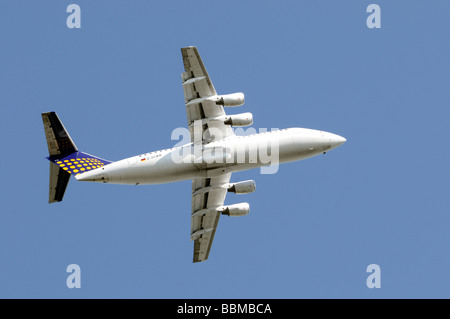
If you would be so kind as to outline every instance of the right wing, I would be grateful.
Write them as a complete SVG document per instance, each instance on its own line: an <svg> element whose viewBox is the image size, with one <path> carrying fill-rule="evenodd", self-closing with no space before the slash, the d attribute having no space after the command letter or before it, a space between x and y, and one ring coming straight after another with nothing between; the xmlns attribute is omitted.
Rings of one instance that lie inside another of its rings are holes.
<svg viewBox="0 0 450 319"><path fill-rule="evenodd" d="M204 132L211 128L215 128L210 131L216 134L220 132L224 138L234 135L232 128L228 125L225 125L223 120L212 120L215 118L226 116L223 106L216 104L217 98L217 93L214 87L205 67L196 47L186 47L181 49L185 71L182 75L183 87L187 116L189 129L191 138L191 142L200 142L205 143L209 142L210 136ZM199 129L194 131L194 125L198 125Z"/></svg>

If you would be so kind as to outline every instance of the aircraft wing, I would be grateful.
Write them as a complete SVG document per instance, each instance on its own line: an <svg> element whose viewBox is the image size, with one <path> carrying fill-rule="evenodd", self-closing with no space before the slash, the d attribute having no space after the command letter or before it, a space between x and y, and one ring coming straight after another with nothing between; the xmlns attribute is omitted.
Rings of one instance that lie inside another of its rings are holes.
<svg viewBox="0 0 450 319"><path fill-rule="evenodd" d="M181 49L185 73L181 73L189 129L191 138L191 142L205 144L209 143L215 138L224 138L234 135L232 128L224 123L223 119L226 115L223 106L217 104L217 93L196 47L186 47ZM231 173L224 174L208 178L195 178L192 182L192 204L191 227L191 238L194 242L193 262L199 262L207 260L209 255L227 192L227 186L230 180Z"/></svg>
<svg viewBox="0 0 450 319"><path fill-rule="evenodd" d="M230 182L231 173L226 173L220 176L209 178L197 178L192 180L192 206L191 229L191 240L194 240L194 245L193 262L199 262L204 261L208 258L221 213L220 205L223 206L227 191L227 187L223 187Z"/></svg>
<svg viewBox="0 0 450 319"><path fill-rule="evenodd" d="M234 135L233 131L229 125L225 125L223 121L212 119L226 115L222 105L217 105L214 98L217 94L215 89L196 47L186 47L181 49L185 71L182 75L183 87L187 116L189 129L191 138L191 142L208 142L211 137L208 133L204 134L209 128L215 128L208 131L217 136L220 132L222 138ZM194 126L198 125L196 130L194 136Z"/></svg>

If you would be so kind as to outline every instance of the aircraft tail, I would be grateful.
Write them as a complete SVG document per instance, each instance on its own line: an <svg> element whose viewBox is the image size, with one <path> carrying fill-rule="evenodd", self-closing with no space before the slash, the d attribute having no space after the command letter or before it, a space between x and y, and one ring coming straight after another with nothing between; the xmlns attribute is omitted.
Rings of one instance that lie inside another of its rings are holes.
<svg viewBox="0 0 450 319"><path fill-rule="evenodd" d="M75 175L112 163L110 161L79 151L75 144L55 112L42 113L42 118L48 147L49 155L47 158L50 162L49 198L49 203L60 202L63 198L66 189L71 175Z"/></svg>

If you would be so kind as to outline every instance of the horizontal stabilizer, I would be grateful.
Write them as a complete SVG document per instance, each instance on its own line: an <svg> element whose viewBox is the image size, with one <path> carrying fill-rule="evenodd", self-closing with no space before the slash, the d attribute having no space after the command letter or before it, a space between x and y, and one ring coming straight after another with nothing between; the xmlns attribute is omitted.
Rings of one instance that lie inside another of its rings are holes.
<svg viewBox="0 0 450 319"><path fill-rule="evenodd" d="M50 160L49 197L49 203L61 202L70 179L71 174L75 175L101 167L111 162L95 156L85 153L79 151L66 129L55 112L41 113L42 117L49 154L48 160Z"/></svg>
<svg viewBox="0 0 450 319"><path fill-rule="evenodd" d="M62 169L62 168L58 166L53 163L50 163L50 170L49 193L49 203L59 202L62 201L67 186L70 179L70 174Z"/></svg>
<svg viewBox="0 0 450 319"><path fill-rule="evenodd" d="M42 118L48 147L49 155L51 156L66 155L78 151L76 146L60 120L55 112L48 112L46 113L42 113Z"/></svg>

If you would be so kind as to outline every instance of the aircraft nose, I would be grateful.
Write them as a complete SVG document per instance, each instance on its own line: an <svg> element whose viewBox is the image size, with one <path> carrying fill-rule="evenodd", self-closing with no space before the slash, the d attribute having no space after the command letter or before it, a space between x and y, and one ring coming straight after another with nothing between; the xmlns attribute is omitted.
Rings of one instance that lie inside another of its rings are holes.
<svg viewBox="0 0 450 319"><path fill-rule="evenodd" d="M346 139L343 137L336 134L330 133L325 133L324 136L328 150L334 149L335 148L341 145L346 142Z"/></svg>
<svg viewBox="0 0 450 319"><path fill-rule="evenodd" d="M330 143L332 147L337 147L343 144L347 141L346 138L343 137L335 134L331 134L330 139Z"/></svg>

